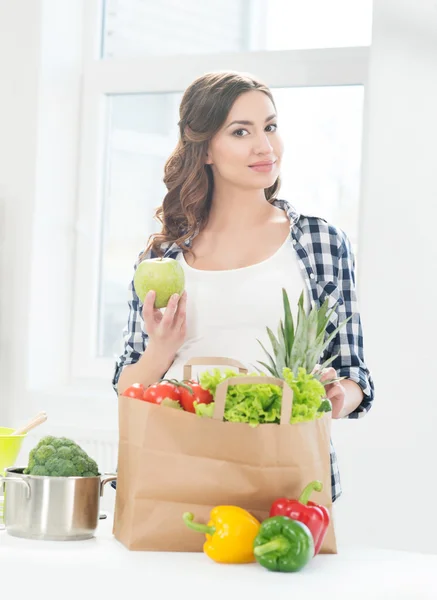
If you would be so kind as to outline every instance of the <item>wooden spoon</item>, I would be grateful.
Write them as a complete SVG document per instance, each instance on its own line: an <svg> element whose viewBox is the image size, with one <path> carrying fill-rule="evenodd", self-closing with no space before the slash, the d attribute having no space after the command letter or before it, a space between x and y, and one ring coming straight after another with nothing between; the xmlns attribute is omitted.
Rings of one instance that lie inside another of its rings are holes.
<svg viewBox="0 0 437 600"><path fill-rule="evenodd" d="M47 414L44 412L40 412L30 421L22 427L14 431L11 435L15 436L18 435L23 435L25 434L39 425L43 423L47 420Z"/></svg>

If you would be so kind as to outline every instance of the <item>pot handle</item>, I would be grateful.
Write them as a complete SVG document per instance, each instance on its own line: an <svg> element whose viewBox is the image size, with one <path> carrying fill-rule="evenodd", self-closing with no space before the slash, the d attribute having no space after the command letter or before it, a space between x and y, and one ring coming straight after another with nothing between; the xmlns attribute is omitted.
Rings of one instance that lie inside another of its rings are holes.
<svg viewBox="0 0 437 600"><path fill-rule="evenodd" d="M26 499L30 499L31 493L31 487L28 481L22 478L18 477L1 477L0 475L0 482L3 486L3 490L5 490L6 483L19 483L26 486Z"/></svg>
<svg viewBox="0 0 437 600"><path fill-rule="evenodd" d="M113 481L117 480L117 475L105 474L109 476L101 480L100 487L100 496L103 496L104 488L105 484L110 482Z"/></svg>

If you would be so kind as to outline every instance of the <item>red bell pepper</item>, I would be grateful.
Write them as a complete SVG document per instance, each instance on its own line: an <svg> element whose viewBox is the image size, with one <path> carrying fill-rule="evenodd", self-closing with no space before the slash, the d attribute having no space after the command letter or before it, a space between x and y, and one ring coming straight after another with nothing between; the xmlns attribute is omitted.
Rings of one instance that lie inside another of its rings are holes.
<svg viewBox="0 0 437 600"><path fill-rule="evenodd" d="M323 487L321 482L317 481L313 481L305 487L298 500L293 499L281 498L277 499L272 505L270 512L270 517L281 515L298 521L305 524L309 529L313 537L315 547L314 556L319 552L330 522L330 515L328 510L325 506L319 505L308 500L313 491L321 492Z"/></svg>

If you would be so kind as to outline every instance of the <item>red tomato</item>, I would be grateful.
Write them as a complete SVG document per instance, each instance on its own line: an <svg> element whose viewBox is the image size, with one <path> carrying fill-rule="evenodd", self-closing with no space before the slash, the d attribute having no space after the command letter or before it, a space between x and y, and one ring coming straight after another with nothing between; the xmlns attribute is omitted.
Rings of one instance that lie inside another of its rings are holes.
<svg viewBox="0 0 437 600"><path fill-rule="evenodd" d="M144 399L144 392L145 390L143 384L135 383L134 384L127 388L122 395L125 396L142 400Z"/></svg>
<svg viewBox="0 0 437 600"><path fill-rule="evenodd" d="M160 404L166 398L173 400L180 401L180 395L179 388L172 383L166 382L161 382L152 385L145 389L143 396L143 400L156 404Z"/></svg>
<svg viewBox="0 0 437 600"><path fill-rule="evenodd" d="M202 388L199 383L193 380L194 381L190 381L184 382L192 389L193 393L192 393L185 387L181 386L179 387L180 395L180 403L183 409L188 412L195 413L195 409L193 405L194 402L206 404L210 404L213 400L213 396L209 391Z"/></svg>

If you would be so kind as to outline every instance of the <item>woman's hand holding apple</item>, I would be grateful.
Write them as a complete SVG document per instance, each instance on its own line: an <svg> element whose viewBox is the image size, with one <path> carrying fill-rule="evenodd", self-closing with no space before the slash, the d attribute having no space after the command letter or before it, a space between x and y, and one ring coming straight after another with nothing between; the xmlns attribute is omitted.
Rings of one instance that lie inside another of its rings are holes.
<svg viewBox="0 0 437 600"><path fill-rule="evenodd" d="M142 313L147 333L149 338L148 347L148 351L159 356L170 365L173 361L176 354L184 342L186 334L186 313L187 295L185 290L181 296L175 294L171 297L164 312L154 307L156 294L153 290L147 293L144 301Z"/></svg>

